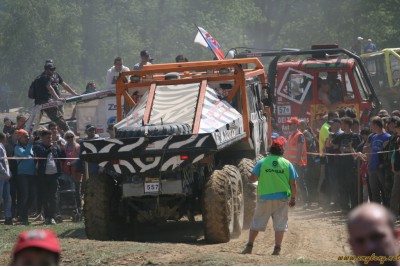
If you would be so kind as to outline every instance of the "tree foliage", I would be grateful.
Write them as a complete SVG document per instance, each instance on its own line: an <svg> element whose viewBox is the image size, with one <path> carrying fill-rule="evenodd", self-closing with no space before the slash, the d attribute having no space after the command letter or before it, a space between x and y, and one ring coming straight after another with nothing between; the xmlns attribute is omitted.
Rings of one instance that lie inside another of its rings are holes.
<svg viewBox="0 0 400 267"><path fill-rule="evenodd" d="M145 49L149 50L156 63L173 62L176 55L183 54L190 60L208 60L213 58L212 52L192 42L197 32L194 24L204 27L217 39L227 53L229 48L241 46L268 49L279 49L284 47L307 48L313 43L328 43L333 42L347 48L351 47L357 36L374 39L379 48L399 46L400 0L377 1L373 0L238 0L203 1L187 0L151 0L147 1L131 0L2 0L0 4L0 61L0 86L8 85L11 106L28 105L27 89L33 78L41 72L45 59L52 58L55 62L59 72L67 82L80 92L88 80L94 80L103 88L106 70L112 66L113 59L117 56L123 57L125 65L132 67L139 59L139 51Z"/></svg>

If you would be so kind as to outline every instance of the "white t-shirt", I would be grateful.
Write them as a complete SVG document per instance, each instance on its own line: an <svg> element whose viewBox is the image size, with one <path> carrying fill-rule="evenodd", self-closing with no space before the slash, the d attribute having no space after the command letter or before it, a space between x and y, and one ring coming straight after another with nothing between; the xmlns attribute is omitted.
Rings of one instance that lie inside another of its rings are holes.
<svg viewBox="0 0 400 267"><path fill-rule="evenodd" d="M53 153L49 153L47 157L46 165L45 174L48 175L56 174L57 172L57 168L56 163L53 156Z"/></svg>
<svg viewBox="0 0 400 267"><path fill-rule="evenodd" d="M116 81L118 78L120 74L121 73L115 70L115 66L113 66L107 71L106 78L106 89L108 90L115 89L116 87ZM122 72L125 72L130 70L129 68L123 65L122 68ZM129 80L129 77L126 78Z"/></svg>

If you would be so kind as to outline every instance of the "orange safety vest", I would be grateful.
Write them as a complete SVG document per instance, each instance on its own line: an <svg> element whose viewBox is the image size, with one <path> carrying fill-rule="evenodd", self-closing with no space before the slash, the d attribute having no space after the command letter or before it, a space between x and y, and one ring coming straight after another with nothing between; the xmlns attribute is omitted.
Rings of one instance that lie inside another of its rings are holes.
<svg viewBox="0 0 400 267"><path fill-rule="evenodd" d="M285 158L291 162L293 164L297 164L296 159L297 159L298 149L298 139L300 135L302 135L304 140L303 145L303 149L300 161L300 166L306 166L307 164L307 156L306 145L306 141L303 134L299 131L298 131L293 135L289 135L286 148L285 151Z"/></svg>

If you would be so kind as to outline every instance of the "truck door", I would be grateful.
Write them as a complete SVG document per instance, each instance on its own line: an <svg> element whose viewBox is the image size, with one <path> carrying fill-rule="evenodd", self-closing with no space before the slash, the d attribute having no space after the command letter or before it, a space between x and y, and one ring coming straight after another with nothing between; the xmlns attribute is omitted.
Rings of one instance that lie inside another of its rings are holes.
<svg viewBox="0 0 400 267"><path fill-rule="evenodd" d="M247 101L249 116L250 127L251 133L251 137L253 142L254 148L256 155L260 154L261 150L261 145L263 141L263 119L260 115L260 108L261 102L259 97L257 97L257 91L256 93L257 87L255 83L251 83L247 85Z"/></svg>

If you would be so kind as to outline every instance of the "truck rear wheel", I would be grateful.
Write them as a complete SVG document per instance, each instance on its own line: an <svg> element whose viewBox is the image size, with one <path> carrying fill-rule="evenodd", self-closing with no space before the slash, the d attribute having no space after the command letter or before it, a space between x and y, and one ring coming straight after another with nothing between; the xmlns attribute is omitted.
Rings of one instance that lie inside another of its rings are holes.
<svg viewBox="0 0 400 267"><path fill-rule="evenodd" d="M208 243L224 243L229 241L234 227L234 209L232 184L228 172L221 170L214 170L205 185L203 197L203 206L202 213L205 238Z"/></svg>
<svg viewBox="0 0 400 267"><path fill-rule="evenodd" d="M248 182L248 178L249 178L255 165L254 161L249 159L245 158L240 161L238 166L242 179L243 183L244 199L244 216L243 229L248 229L252 221L256 204L257 196L257 187L255 184Z"/></svg>
<svg viewBox="0 0 400 267"><path fill-rule="evenodd" d="M116 240L121 239L121 235L119 235L124 229L123 221L121 217L118 213L118 204L121 194L119 188L113 179L105 174L98 174L90 177L87 181L84 199L84 206L85 226L86 234L89 239L102 240Z"/></svg>
<svg viewBox="0 0 400 267"><path fill-rule="evenodd" d="M243 184L240 172L236 166L230 165L225 165L222 170L230 176L231 180L233 193L234 213L234 223L233 232L231 236L232 238L236 238L240 236L243 227L244 215L244 201Z"/></svg>

